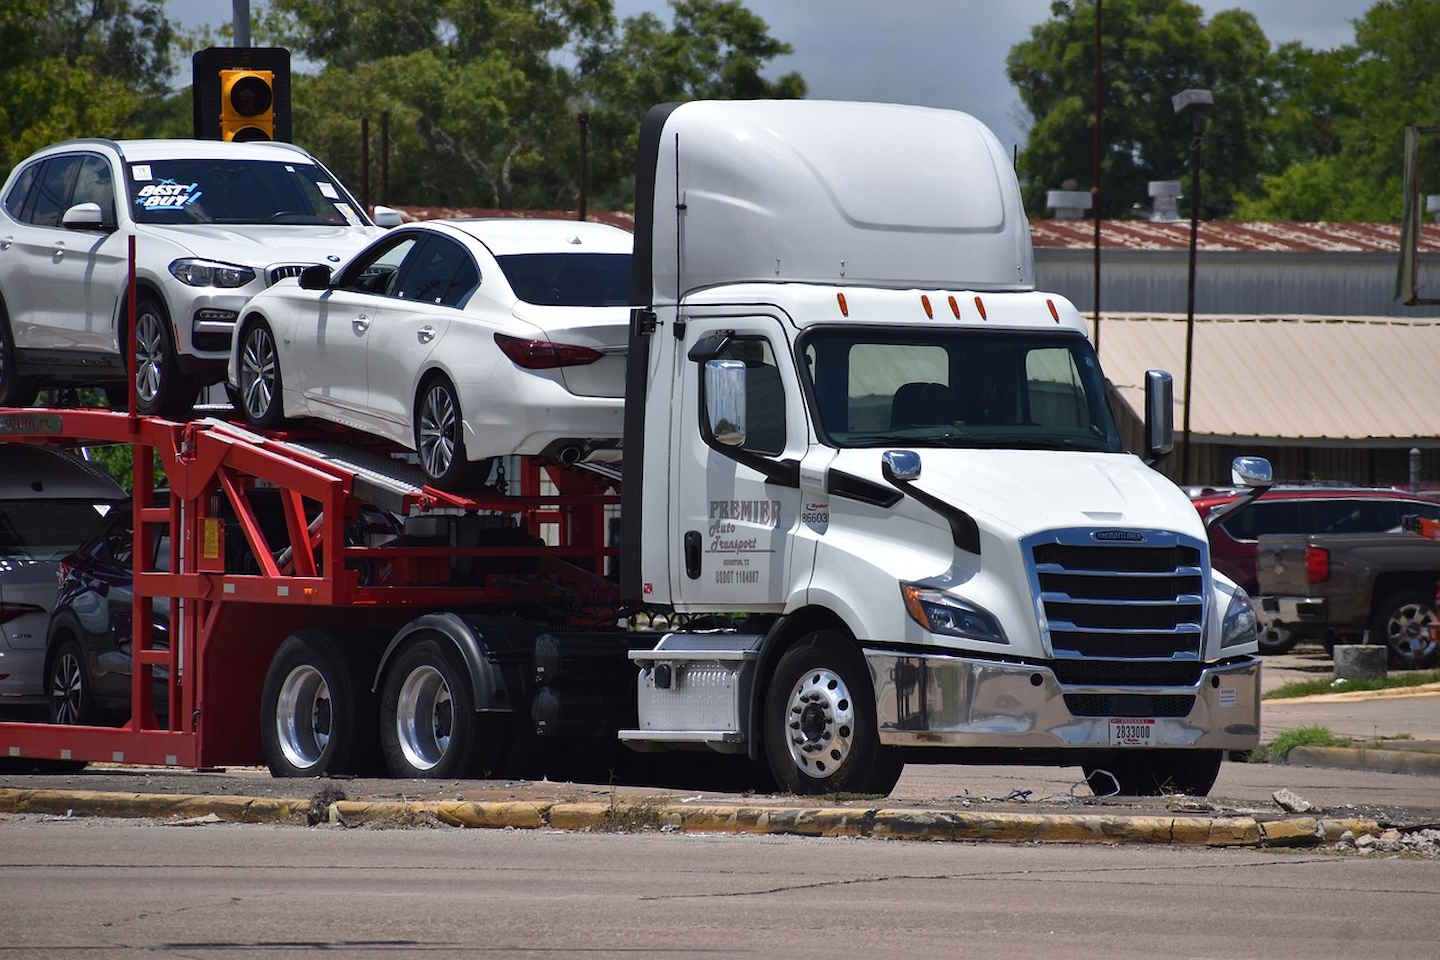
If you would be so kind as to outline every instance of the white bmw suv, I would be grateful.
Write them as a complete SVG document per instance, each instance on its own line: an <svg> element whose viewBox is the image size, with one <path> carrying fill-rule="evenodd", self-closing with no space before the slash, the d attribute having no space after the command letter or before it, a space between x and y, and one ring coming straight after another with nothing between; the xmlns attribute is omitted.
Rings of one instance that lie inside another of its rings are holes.
<svg viewBox="0 0 1440 960"><path fill-rule="evenodd" d="M223 381L237 314L247 300L281 278L295 276L308 265L341 263L381 233L351 193L316 158L292 144L173 140L111 141L75 140L43 149L16 166L0 191L0 406L27 406L45 386L92 385L105 387L114 407L124 407L127 394L122 344L128 343L127 288L128 235L135 234L137 263L136 382L140 412L178 416L187 413L201 387ZM376 216L388 226L399 222L399 214L377 207Z"/></svg>

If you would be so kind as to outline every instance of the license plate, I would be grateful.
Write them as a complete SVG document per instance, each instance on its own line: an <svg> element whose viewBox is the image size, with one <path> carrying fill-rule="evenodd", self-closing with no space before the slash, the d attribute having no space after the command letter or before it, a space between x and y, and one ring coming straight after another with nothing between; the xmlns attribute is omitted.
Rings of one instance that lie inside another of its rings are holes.
<svg viewBox="0 0 1440 960"><path fill-rule="evenodd" d="M1112 718L1109 723L1109 742L1112 747L1147 747L1154 745L1154 719L1146 718Z"/></svg>

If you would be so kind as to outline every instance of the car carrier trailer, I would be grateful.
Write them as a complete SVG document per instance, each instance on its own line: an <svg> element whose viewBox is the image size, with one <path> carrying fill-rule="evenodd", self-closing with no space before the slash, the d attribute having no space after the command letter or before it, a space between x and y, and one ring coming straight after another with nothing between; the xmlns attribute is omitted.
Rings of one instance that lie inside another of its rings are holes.
<svg viewBox="0 0 1440 960"><path fill-rule="evenodd" d="M265 762L278 775L317 775L371 767L381 758L392 775L457 777L502 754L538 757L553 744L742 755L787 791L889 791L906 761L1032 762L1081 766L1098 792L1209 791L1224 753L1257 745L1260 704L1254 616L1244 592L1212 569L1202 522L1179 489L1122 447L1085 322L1064 298L1034 291L1030 236L1013 170L994 136L967 114L878 104L752 102L657 106L642 124L636 182L636 231L621 478L602 467L523 460L521 492L452 494L413 483L357 436L248 432L218 419L181 424L95 411L0 411L0 437L34 443L135 442L135 557L165 527L181 548L172 574L136 567L132 718L121 730L0 724L0 748L12 756L207 766ZM1169 375L1153 370L1145 379L1146 457L1169 452L1173 403ZM404 538L373 546L346 529L366 503L407 516ZM283 490L288 544L268 543L246 499L261 484ZM152 597L169 597L178 639L165 651L150 647L147 612ZM233 516L259 573L225 569L221 515ZM148 691L156 669L168 669L168 719L161 729ZM1233 471L1238 484L1268 484L1268 463L1241 458ZM167 507L155 506L149 450L159 454L171 491ZM676 628L662 635L632 629L639 614L664 614ZM558 520L563 535L551 546L534 537L543 518ZM619 543L605 536L619 489ZM542 470L558 493L540 494Z"/></svg>

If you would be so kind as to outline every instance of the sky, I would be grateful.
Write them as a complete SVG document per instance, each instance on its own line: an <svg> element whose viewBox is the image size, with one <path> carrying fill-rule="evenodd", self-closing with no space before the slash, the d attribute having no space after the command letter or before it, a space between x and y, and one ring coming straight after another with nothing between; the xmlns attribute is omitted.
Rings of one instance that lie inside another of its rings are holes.
<svg viewBox="0 0 1440 960"><path fill-rule="evenodd" d="M1027 120L1017 92L1005 75L1005 58L1011 46L1027 37L1031 26L1049 17L1050 0L747 0L747 5L769 23L773 34L793 45L795 53L776 62L773 73L800 71L813 98L893 101L966 110L987 123L1004 145L1024 144ZM1332 48L1353 39L1352 21L1372 5L1375 0L1251 0L1239 3L1198 0L1207 15L1240 5L1254 14L1273 46L1296 39L1313 48ZM187 27L221 22L232 16L230 0L167 0L167 9ZM667 16L666 0L614 0L619 17L647 11Z"/></svg>

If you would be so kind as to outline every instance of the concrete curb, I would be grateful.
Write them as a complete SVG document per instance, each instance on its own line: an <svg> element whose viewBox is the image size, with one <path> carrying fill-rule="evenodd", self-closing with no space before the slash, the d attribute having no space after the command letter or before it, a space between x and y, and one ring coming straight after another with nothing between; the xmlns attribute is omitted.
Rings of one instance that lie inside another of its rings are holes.
<svg viewBox="0 0 1440 960"><path fill-rule="evenodd" d="M1440 682L1406 687L1394 687L1365 691L1356 691L1315 694L1299 697L1262 699L1264 706L1280 706L1331 703L1348 703L1409 697L1440 696Z"/></svg>
<svg viewBox="0 0 1440 960"><path fill-rule="evenodd" d="M1297 746L1290 750L1284 762L1288 765L1327 767L1368 771L1440 777L1440 754L1426 752L1360 747L1335 747Z"/></svg>
<svg viewBox="0 0 1440 960"><path fill-rule="evenodd" d="M1337 840L1343 832L1380 834L1376 820L1308 817L1262 820L1249 817L1211 817L1144 815L991 813L908 809L829 807L788 807L775 805L596 802L338 801L312 811L311 801L244 797L121 793L76 790L0 789L0 814L32 813L130 818L192 818L212 815L229 822L304 824L318 818L351 826L387 827L442 824L472 828L552 829L609 832L645 831L880 838L901 840L1072 843L1133 843L1222 847L1310 846Z"/></svg>

